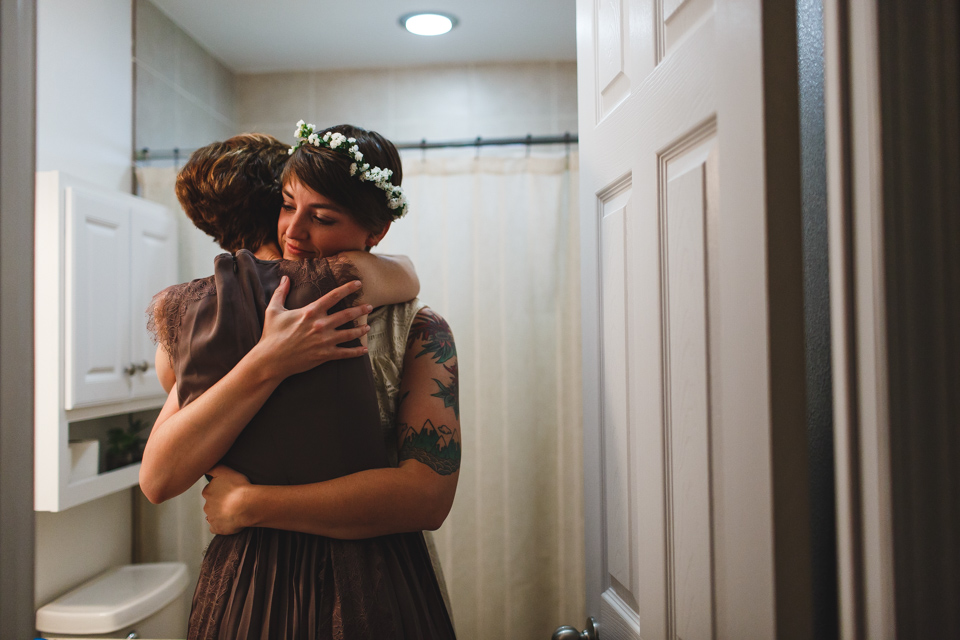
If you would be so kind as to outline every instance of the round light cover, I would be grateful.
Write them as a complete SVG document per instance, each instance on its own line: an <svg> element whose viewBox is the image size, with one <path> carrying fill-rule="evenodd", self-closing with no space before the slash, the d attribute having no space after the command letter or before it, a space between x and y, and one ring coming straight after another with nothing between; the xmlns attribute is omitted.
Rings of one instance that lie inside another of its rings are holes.
<svg viewBox="0 0 960 640"><path fill-rule="evenodd" d="M417 13L415 14L408 14L400 18L400 23L410 32L417 35L428 36L442 35L450 31L457 23L457 19L453 16L436 13Z"/></svg>

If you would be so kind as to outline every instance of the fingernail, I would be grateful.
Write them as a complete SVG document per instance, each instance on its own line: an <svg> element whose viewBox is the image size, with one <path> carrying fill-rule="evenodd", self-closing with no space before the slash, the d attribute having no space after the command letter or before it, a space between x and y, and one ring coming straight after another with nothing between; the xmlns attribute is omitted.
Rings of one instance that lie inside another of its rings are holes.
<svg viewBox="0 0 960 640"><path fill-rule="evenodd" d="M364 306L364 310L368 312L372 311L373 307L373 306L368 304Z"/></svg>
<svg viewBox="0 0 960 640"><path fill-rule="evenodd" d="M370 326L369 325L365 325L363 328L364 333L365 332L369 332L370 328Z"/></svg>
<svg viewBox="0 0 960 640"><path fill-rule="evenodd" d="M368 348L364 347L362 350L363 355L368 353Z"/></svg>
<svg viewBox="0 0 960 640"><path fill-rule="evenodd" d="M353 286L356 288L358 288L362 286L362 285L361 281L357 280L353 282Z"/></svg>
<svg viewBox="0 0 960 640"><path fill-rule="evenodd" d="M289 278L285 275L281 277L281 284L285 284Z"/></svg>

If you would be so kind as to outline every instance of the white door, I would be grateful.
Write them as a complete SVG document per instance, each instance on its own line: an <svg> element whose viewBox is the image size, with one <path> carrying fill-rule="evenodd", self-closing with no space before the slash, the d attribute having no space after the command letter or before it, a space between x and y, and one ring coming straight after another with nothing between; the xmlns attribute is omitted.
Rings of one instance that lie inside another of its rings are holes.
<svg viewBox="0 0 960 640"><path fill-rule="evenodd" d="M810 637L803 378L798 173L790 154L795 151L796 42L790 51L789 29L796 25L788 3L722 0L577 0L580 143L587 586L588 613L599 620L601 640ZM776 212L768 206L767 194L779 189ZM768 75L785 69L787 77L773 82ZM789 65L794 64L791 106Z"/></svg>
<svg viewBox="0 0 960 640"><path fill-rule="evenodd" d="M164 394L155 372L154 359L156 347L146 327L146 311L154 294L177 282L177 249L176 226L172 215L164 206L141 200L133 206L131 214L131 306L130 310L131 326L131 362L135 372L131 377L132 397L145 397Z"/></svg>
<svg viewBox="0 0 960 640"><path fill-rule="evenodd" d="M86 188L72 186L65 189L66 241L66 298L65 303L66 409L127 399L130 392L128 368L130 364L130 209L126 198Z"/></svg>

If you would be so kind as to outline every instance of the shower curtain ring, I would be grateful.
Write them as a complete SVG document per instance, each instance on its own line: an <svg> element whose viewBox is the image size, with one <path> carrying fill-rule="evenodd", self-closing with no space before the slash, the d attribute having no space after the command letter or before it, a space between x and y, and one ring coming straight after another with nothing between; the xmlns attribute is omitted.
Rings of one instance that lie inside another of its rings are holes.
<svg viewBox="0 0 960 640"><path fill-rule="evenodd" d="M481 137L479 136L478 135L475 141L475 149L476 151L475 156L475 160L479 159L481 143Z"/></svg>

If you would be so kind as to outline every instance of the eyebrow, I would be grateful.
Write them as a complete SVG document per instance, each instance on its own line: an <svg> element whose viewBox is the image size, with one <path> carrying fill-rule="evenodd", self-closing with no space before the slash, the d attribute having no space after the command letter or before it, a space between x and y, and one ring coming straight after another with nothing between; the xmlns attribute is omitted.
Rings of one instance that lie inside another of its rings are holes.
<svg viewBox="0 0 960 640"><path fill-rule="evenodd" d="M339 206L333 203L328 204L320 203L313 203L308 206L312 209L327 211L332 211L336 213L345 214L346 212ZM294 199L293 195L289 191L288 189L284 188L281 193L285 198Z"/></svg>

